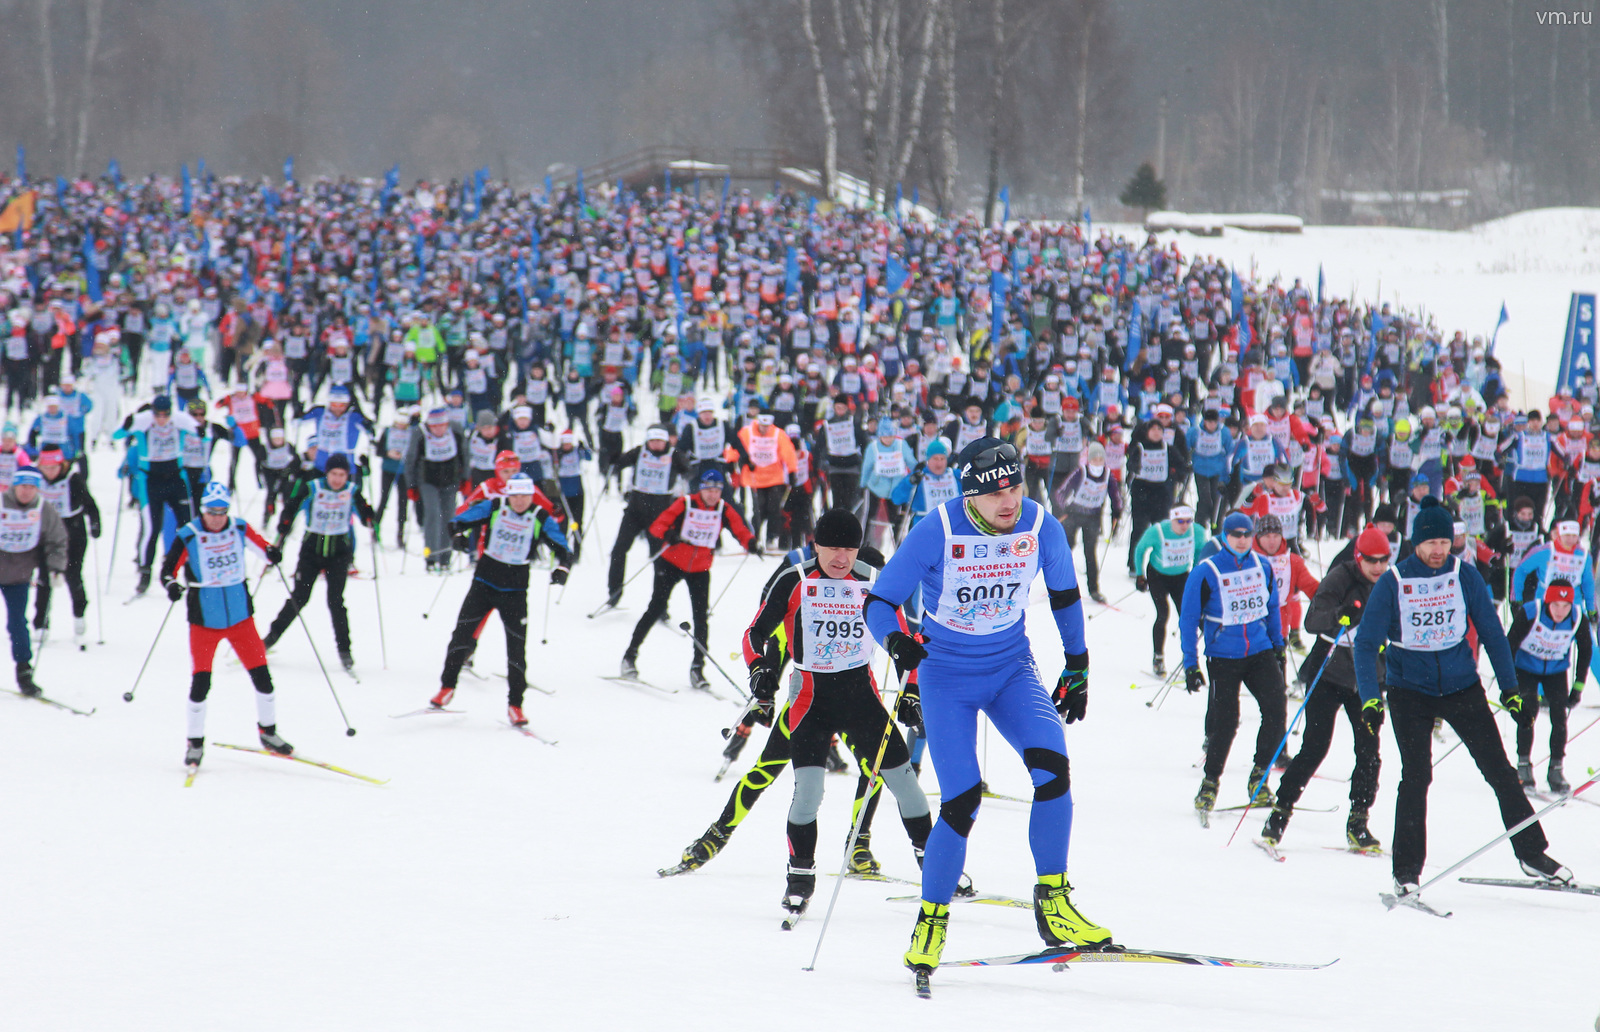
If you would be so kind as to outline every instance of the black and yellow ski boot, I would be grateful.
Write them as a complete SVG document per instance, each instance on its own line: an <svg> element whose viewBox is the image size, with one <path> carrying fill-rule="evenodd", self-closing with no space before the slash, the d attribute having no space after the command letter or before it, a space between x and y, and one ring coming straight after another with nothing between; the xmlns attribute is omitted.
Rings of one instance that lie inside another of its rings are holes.
<svg viewBox="0 0 1600 1032"><path fill-rule="evenodd" d="M1112 932L1088 919L1070 901L1071 888L1065 873L1040 876L1034 891L1034 899L1037 925L1040 935L1048 947L1071 945L1091 947L1104 947L1112 943Z"/></svg>

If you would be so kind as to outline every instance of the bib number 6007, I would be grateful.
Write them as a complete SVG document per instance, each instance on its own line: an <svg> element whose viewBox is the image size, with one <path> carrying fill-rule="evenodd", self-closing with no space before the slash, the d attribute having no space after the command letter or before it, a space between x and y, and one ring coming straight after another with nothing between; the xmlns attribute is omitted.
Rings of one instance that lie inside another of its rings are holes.
<svg viewBox="0 0 1600 1032"><path fill-rule="evenodd" d="M975 601L1007 599L1013 599L1020 586L1019 582L1009 582L958 588L956 592L957 601L963 605Z"/></svg>

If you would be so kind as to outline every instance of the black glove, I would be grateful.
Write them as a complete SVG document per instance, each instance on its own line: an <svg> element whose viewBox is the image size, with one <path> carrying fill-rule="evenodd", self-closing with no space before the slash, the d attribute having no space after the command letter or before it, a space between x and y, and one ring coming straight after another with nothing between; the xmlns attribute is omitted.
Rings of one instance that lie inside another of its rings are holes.
<svg viewBox="0 0 1600 1032"><path fill-rule="evenodd" d="M1192 694L1198 692L1204 687L1205 682L1200 670L1198 667L1190 667L1185 670L1185 691Z"/></svg>
<svg viewBox="0 0 1600 1032"><path fill-rule="evenodd" d="M1274 648L1274 652L1276 660L1280 667L1286 666L1287 660L1287 645L1283 646L1278 646Z"/></svg>
<svg viewBox="0 0 1600 1032"><path fill-rule="evenodd" d="M896 718L910 731L914 731L918 737L925 737L923 725L924 721L919 694L915 686L908 686L899 697L896 709Z"/></svg>
<svg viewBox="0 0 1600 1032"><path fill-rule="evenodd" d="M1148 582L1146 577L1142 575L1138 575L1135 582L1137 592L1146 592L1148 589Z"/></svg>
<svg viewBox="0 0 1600 1032"><path fill-rule="evenodd" d="M1516 716L1520 716L1523 706L1523 700L1519 692L1502 690L1500 697L1501 705L1509 712Z"/></svg>
<svg viewBox="0 0 1600 1032"><path fill-rule="evenodd" d="M764 554L760 543L753 535L746 546L746 550L749 554L760 557Z"/></svg>
<svg viewBox="0 0 1600 1032"><path fill-rule="evenodd" d="M1084 718L1086 712L1088 691L1087 674L1087 655L1069 656L1065 668L1059 677L1052 696L1053 704L1068 724Z"/></svg>
<svg viewBox="0 0 1600 1032"><path fill-rule="evenodd" d="M265 557L270 565L276 565L282 562L283 556L281 548L276 545L269 545L265 550Z"/></svg>
<svg viewBox="0 0 1600 1032"><path fill-rule="evenodd" d="M1569 711L1574 710L1578 707L1585 682L1579 681L1573 684L1568 696L1567 707Z"/></svg>
<svg viewBox="0 0 1600 1032"><path fill-rule="evenodd" d="M887 635L884 645L885 649L894 660L898 677L903 679L912 671L916 669L921 660L927 657L927 650L913 636L897 630Z"/></svg>
<svg viewBox="0 0 1600 1032"><path fill-rule="evenodd" d="M771 699L762 699L758 698L753 700L748 709L745 718L745 723L752 721L766 727L771 727L773 722L775 706Z"/></svg>
<svg viewBox="0 0 1600 1032"><path fill-rule="evenodd" d="M101 536L101 525L98 519L93 519L89 520L90 537L97 539Z"/></svg>
<svg viewBox="0 0 1600 1032"><path fill-rule="evenodd" d="M770 702L775 698L779 685L778 673L770 667L759 663L749 669L749 685L751 694L754 699Z"/></svg>
<svg viewBox="0 0 1600 1032"><path fill-rule="evenodd" d="M1369 734L1376 736L1384 723L1385 706L1381 697L1365 701L1362 708L1362 715L1367 730Z"/></svg>
<svg viewBox="0 0 1600 1032"><path fill-rule="evenodd" d="M174 580L166 583L165 587L167 595L170 601L175 603L182 597L184 590L184 586L179 582Z"/></svg>
<svg viewBox="0 0 1600 1032"><path fill-rule="evenodd" d="M1361 601L1352 599L1344 604L1339 610L1337 616L1341 622L1347 621L1350 626L1358 625L1362 609Z"/></svg>
<svg viewBox="0 0 1600 1032"><path fill-rule="evenodd" d="M552 585L561 586L567 583L569 571L567 567L563 566L559 566L551 571L550 582Z"/></svg>

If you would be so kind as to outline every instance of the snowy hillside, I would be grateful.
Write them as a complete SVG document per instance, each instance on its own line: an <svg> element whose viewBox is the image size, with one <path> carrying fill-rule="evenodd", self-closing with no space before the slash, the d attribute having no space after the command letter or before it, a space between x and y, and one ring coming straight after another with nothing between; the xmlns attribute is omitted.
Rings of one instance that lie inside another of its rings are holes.
<svg viewBox="0 0 1600 1032"><path fill-rule="evenodd" d="M1541 406L1555 377L1571 292L1600 290L1600 208L1550 208L1523 212L1458 232L1394 228L1307 226L1302 234L1256 233L1229 228L1220 239L1205 239L1183 234L1160 234L1163 242L1175 239L1184 255L1213 254L1263 280L1279 274L1286 285L1298 277L1314 292L1320 262L1328 294L1367 302L1376 298L1411 311L1420 308L1435 315L1438 326L1448 333L1458 329L1490 339L1503 301L1511 319L1501 330L1496 351L1510 377L1522 377L1525 363L1532 405ZM1114 231L1142 237L1141 227L1116 225ZM1523 402L1514 385L1513 400Z"/></svg>
<svg viewBox="0 0 1600 1032"><path fill-rule="evenodd" d="M1147 674L1149 607L1112 562L1105 589L1118 610L1091 609L1092 697L1087 721L1068 728L1076 818L1071 867L1076 902L1127 944L1261 960L1340 963L1309 973L1138 966L944 970L931 1003L915 1000L900 962L913 917L915 887L847 882L816 971L806 974L832 877L798 931L779 931L790 777L783 775L720 855L699 873L663 881L655 875L717 816L732 782L711 783L734 706L687 690L688 641L658 628L641 653L643 676L680 692L669 697L611 682L627 634L647 598L647 576L628 586L624 613L584 618L603 599L603 549L585 554L539 645L544 577L530 593L530 670L555 696L528 694L532 727L560 744L547 747L504 726L504 682L463 679L459 715L390 719L427 703L467 576L452 577L430 620L421 617L441 583L395 550L378 557L389 668L383 670L373 581L353 579L348 590L361 683L332 674L358 736L348 739L302 630L295 627L272 656L282 733L305 755L392 780L381 788L290 762L211 747L196 785L182 788L183 702L190 674L181 611L167 624L135 703L122 702L168 606L158 592L124 607L132 586L132 518L125 516L104 612L104 644L72 652L64 591L37 675L49 694L98 712L86 719L11 696L0 697L0 753L9 776L0 804L6 950L0 1005L5 1029L494 1029L819 1028L1411 1029L1587 1029L1600 999L1587 972L1600 910L1598 899L1443 883L1429 894L1452 920L1381 908L1389 863L1340 852L1345 784L1314 780L1302 804L1340 812L1298 814L1284 842L1288 862L1274 865L1249 844L1265 814L1252 812L1230 849L1228 814L1201 831L1189 810L1198 782L1203 701L1177 691L1156 711ZM1431 801L1430 869L1455 861L1500 831L1491 795L1461 750L1440 765ZM968 870L981 890L1026 897L1033 885L1025 804L987 801L972 836ZM956 905L946 959L1031 951L1039 941L1026 911ZM730 653L774 562L725 555L712 571L713 596L734 579L712 618L714 656L739 678ZM1588 881L1600 881L1600 811L1579 802L1550 818L1551 852ZM243 670L220 658L209 718L210 741L252 745L254 708ZM836 870L846 833L851 779L833 776L822 815L819 867ZM992 732L980 747L994 792L1027 795L1021 762ZM917 866L888 805L872 843L888 873L914 879ZM1221 803L1241 802L1255 722L1249 702ZM1383 779L1371 826L1389 841L1398 759L1386 732ZM1034 605L1030 622L1047 679L1061 661L1046 605ZM305 615L324 660L333 655L320 587ZM491 622L478 657L481 671L505 670L499 623ZM1577 740L1568 773L1600 763L1599 731ZM1473 864L1474 875L1517 875L1509 847ZM1324 775L1349 775L1349 733L1341 727ZM263 627L286 594L270 573L257 603ZM95 494L114 499L113 458L95 454ZM620 514L611 495L592 522L607 546ZM1574 732L1600 715L1591 704L1577 711ZM259 520L260 497L245 490L244 511ZM110 560L110 501L99 556Z"/></svg>

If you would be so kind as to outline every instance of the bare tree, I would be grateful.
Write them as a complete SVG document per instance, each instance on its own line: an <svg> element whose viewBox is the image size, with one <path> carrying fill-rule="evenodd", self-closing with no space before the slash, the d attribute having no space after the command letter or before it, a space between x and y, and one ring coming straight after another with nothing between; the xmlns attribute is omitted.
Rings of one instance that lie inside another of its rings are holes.
<svg viewBox="0 0 1600 1032"><path fill-rule="evenodd" d="M892 171L892 180L898 182L904 179L915 148L920 140L925 96L929 77L930 67L934 54L934 35L941 23L944 0L928 0L922 17L921 58L920 67L915 77L907 128L900 145L900 151Z"/></svg>
<svg viewBox="0 0 1600 1032"><path fill-rule="evenodd" d="M1450 118L1449 62L1449 0L1432 0L1430 11L1433 31L1438 93L1440 100L1440 114L1443 121L1448 122Z"/></svg>
<svg viewBox="0 0 1600 1032"><path fill-rule="evenodd" d="M1098 12L1098 5L1094 3L1084 3L1084 18L1080 31L1080 50L1077 80L1076 117L1077 116L1074 162L1074 187L1073 191L1075 212L1080 214L1084 208L1085 167L1087 149L1088 103L1090 76L1090 66L1089 62L1094 23Z"/></svg>
<svg viewBox="0 0 1600 1032"><path fill-rule="evenodd" d="M1005 19L1005 0L992 0L990 25L992 50L990 89L991 93L987 183L985 205L985 222L991 225L994 221L999 188L1000 136L1001 119L1005 96L1006 46Z"/></svg>
<svg viewBox="0 0 1600 1032"><path fill-rule="evenodd" d="M939 71L943 104L939 143L939 165L938 194L942 205L953 210L955 206L956 179L958 174L958 150L956 136L957 99L956 86L957 21L953 5L942 6L943 24L939 30L941 37L938 53Z"/></svg>
<svg viewBox="0 0 1600 1032"><path fill-rule="evenodd" d="M100 43L104 0L85 0L86 41L78 106L76 138L72 157L71 168L75 176L82 174L89 134L90 118L93 101L93 86L94 74Z"/></svg>
<svg viewBox="0 0 1600 1032"><path fill-rule="evenodd" d="M38 20L38 42L41 83L44 95L44 108L46 143L47 150L53 151L56 145L58 128L57 115L57 94L55 76L51 18L54 0L38 0L37 10Z"/></svg>
<svg viewBox="0 0 1600 1032"><path fill-rule="evenodd" d="M802 28L806 41L815 79L815 86L823 124L823 152L822 189L826 196L833 196L838 177L838 135L837 122L833 112L827 80L813 18L812 0L799 0Z"/></svg>

